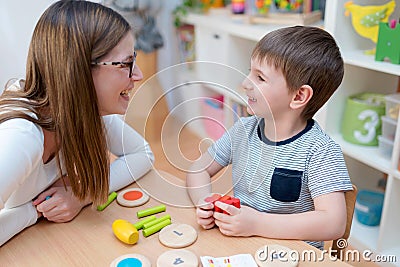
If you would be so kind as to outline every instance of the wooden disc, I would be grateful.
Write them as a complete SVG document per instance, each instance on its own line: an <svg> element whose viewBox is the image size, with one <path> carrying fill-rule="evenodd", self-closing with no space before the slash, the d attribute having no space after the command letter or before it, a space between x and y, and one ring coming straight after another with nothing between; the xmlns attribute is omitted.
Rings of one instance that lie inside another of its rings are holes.
<svg viewBox="0 0 400 267"><path fill-rule="evenodd" d="M110 267L151 267L151 263L149 259L143 255L139 254L127 254L120 256L115 259L111 262Z"/></svg>
<svg viewBox="0 0 400 267"><path fill-rule="evenodd" d="M139 206L144 204L149 200L149 196L142 190L137 188L128 188L118 193L117 200L118 204L119 204L126 207L132 207Z"/></svg>
<svg viewBox="0 0 400 267"><path fill-rule="evenodd" d="M192 244L196 241L197 237L197 231L191 226L187 224L172 224L165 227L160 231L159 235L159 239L160 243L168 247L175 248L181 248L186 247Z"/></svg>
<svg viewBox="0 0 400 267"><path fill-rule="evenodd" d="M157 267L174 267L178 266L193 267L198 267L199 263L198 258L193 252L183 249L177 249L173 250L170 250L165 252L158 257L157 262Z"/></svg>
<svg viewBox="0 0 400 267"><path fill-rule="evenodd" d="M300 254L296 253L292 253L295 251L287 247L275 244L270 245L266 245L262 247L257 250L254 257L259 267L296 267L298 264Z"/></svg>

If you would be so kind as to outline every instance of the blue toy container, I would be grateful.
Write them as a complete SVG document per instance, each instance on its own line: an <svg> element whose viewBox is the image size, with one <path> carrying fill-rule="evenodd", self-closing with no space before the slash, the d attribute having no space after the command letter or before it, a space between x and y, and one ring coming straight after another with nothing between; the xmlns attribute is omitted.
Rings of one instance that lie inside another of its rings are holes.
<svg viewBox="0 0 400 267"><path fill-rule="evenodd" d="M366 190L360 190L357 195L355 210L356 217L359 222L365 225L371 226L375 226L379 225L381 217L382 210L384 198L384 194L379 192L372 191Z"/></svg>

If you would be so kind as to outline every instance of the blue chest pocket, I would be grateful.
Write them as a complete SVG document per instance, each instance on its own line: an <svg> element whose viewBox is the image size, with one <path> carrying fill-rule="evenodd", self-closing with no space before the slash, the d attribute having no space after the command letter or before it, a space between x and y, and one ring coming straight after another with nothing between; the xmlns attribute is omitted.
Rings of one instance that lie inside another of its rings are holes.
<svg viewBox="0 0 400 267"><path fill-rule="evenodd" d="M300 195L301 188L301 184L303 172L302 171L286 169L282 168L275 168L272 178L270 188L270 194L272 198L278 201L285 202L293 202L298 200Z"/></svg>

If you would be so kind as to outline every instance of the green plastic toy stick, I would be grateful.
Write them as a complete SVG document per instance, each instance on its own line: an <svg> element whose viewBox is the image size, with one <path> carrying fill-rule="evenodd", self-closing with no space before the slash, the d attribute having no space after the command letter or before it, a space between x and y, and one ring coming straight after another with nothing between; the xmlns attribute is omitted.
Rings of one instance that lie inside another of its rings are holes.
<svg viewBox="0 0 400 267"><path fill-rule="evenodd" d="M142 229L144 224L147 223L148 223L157 219L158 218L154 215L152 215L148 217L147 218L137 222L137 223L134 224L134 227L138 230Z"/></svg>
<svg viewBox="0 0 400 267"><path fill-rule="evenodd" d="M155 225L163 221L164 220L171 219L171 216L168 214L166 215L146 223L143 225L143 229L147 229L154 225Z"/></svg>
<svg viewBox="0 0 400 267"><path fill-rule="evenodd" d="M103 211L112 201L116 199L117 195L117 193L116 192L112 192L108 197L108 199L106 203L102 205L97 206L97 210L99 211Z"/></svg>
<svg viewBox="0 0 400 267"><path fill-rule="evenodd" d="M146 238L147 237L159 231L166 226L172 223L170 219L166 219L157 224L152 226L152 227L145 229L143 229L143 234Z"/></svg>
<svg viewBox="0 0 400 267"><path fill-rule="evenodd" d="M164 205L161 205L157 206L140 211L137 212L137 217L140 218L151 215L161 212L162 212L166 210L166 206Z"/></svg>

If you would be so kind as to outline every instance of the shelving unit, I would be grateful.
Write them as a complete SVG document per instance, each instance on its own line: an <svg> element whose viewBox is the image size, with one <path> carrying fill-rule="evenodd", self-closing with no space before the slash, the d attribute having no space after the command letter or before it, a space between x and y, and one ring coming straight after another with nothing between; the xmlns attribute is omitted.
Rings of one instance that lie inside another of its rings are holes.
<svg viewBox="0 0 400 267"><path fill-rule="evenodd" d="M397 169L399 160L400 136L400 127L397 127L392 158L391 160L384 158L379 152L377 147L365 147L351 144L343 140L340 132L345 100L348 96L357 93L366 91L387 94L395 93L397 88L400 74L400 65L375 61L373 56L364 55L364 51L371 48L375 45L369 40L359 36L353 29L350 17L345 17L344 3L348 0L340 0L336 1L327 1L325 17L325 27L327 31L331 32L339 44L345 64L345 77L338 91L327 104L324 111L326 120L324 125L327 132L341 145L344 155L363 164L356 168L349 168L350 176L355 184L368 180L373 181L376 177L376 171L372 174L361 173L362 168L372 168L388 175L382 216L380 225L376 227L369 227L361 224L355 219L352 226L349 242L358 249L368 249L379 255L395 255L400 261L400 247L398 243L400 236L398 229L398 223L400 219L400 210L397 205L400 201L400 173ZM359 5L378 5L386 3L387 1L364 1ZM399 6L393 15L393 19L399 16ZM400 125L399 120L396 125Z"/></svg>
<svg viewBox="0 0 400 267"><path fill-rule="evenodd" d="M345 17L344 3L348 0L326 1L325 16L325 21L314 26L324 26L326 30L333 34L340 47L345 64L345 75L342 85L324 107L314 117L327 132L342 148L352 181L361 189L376 189L378 179L385 173L388 175L384 204L380 226L376 227L370 227L360 224L355 218L349 240L349 244L361 251L367 249L372 251L376 255L393 255L397 257L398 264L400 264L400 233L399 229L400 221L400 173L398 169L400 141L400 126L397 129L392 159L388 160L380 154L377 147L369 147L350 144L343 139L341 133L341 126L345 104L348 96L358 93L367 91L386 94L393 94L398 86L400 71L400 65L383 62L376 62L373 56L367 56L363 54L364 50L370 49L375 45L370 41L357 35L352 27L350 17ZM196 94L206 95L212 92L222 93L229 106L234 100L245 104L247 100L240 89L241 82L247 73L249 68L251 52L256 43L268 32L288 25L252 25L239 21L232 20L229 16L219 14L209 15L191 14L186 18L186 22L195 26L196 50L196 60L203 62L204 66L198 66L190 71L195 79L209 81L212 86L200 86ZM227 128L233 124L232 116L226 111L226 117L224 122ZM375 5L387 2L383 0L378 1L366 0L359 5L371 4ZM178 78L183 77L188 77L187 73L180 73ZM194 113L184 114L191 118ZM397 7L396 13L399 18L399 7ZM194 130L199 133L199 128ZM400 125L400 120L396 124Z"/></svg>

